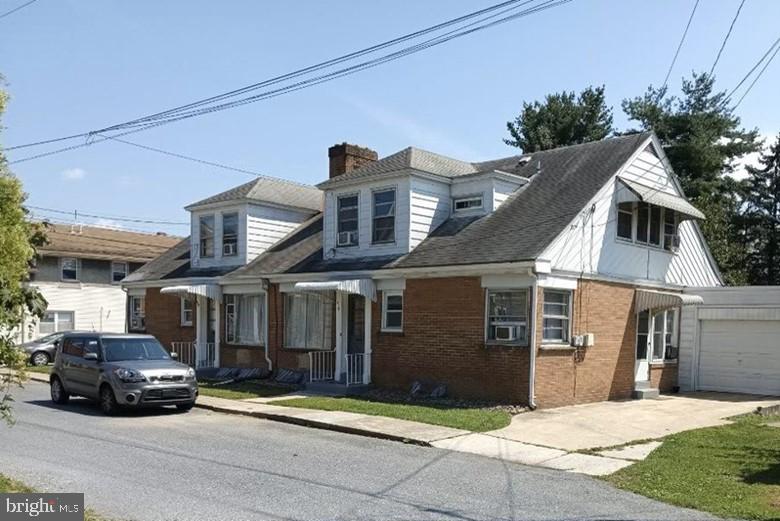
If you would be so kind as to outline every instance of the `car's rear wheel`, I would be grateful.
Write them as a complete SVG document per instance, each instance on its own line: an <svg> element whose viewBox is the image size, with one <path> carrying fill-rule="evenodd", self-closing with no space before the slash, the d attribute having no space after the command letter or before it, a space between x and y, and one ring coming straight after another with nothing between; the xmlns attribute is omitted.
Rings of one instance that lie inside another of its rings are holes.
<svg viewBox="0 0 780 521"><path fill-rule="evenodd" d="M194 407L195 403L196 402L189 402L191 403L177 404L176 406L179 411L186 412L190 410Z"/></svg>
<svg viewBox="0 0 780 521"><path fill-rule="evenodd" d="M52 401L57 404L63 405L68 403L70 396L65 389L58 377L53 377L50 383L50 393Z"/></svg>
<svg viewBox="0 0 780 521"><path fill-rule="evenodd" d="M46 365L50 362L50 358L48 354L44 352L37 352L33 354L31 360L33 365L38 366L42 366Z"/></svg>
<svg viewBox="0 0 780 521"><path fill-rule="evenodd" d="M113 391L109 385L105 384L100 388L100 408L104 414L110 416L115 415L118 411L119 406L118 405Z"/></svg>

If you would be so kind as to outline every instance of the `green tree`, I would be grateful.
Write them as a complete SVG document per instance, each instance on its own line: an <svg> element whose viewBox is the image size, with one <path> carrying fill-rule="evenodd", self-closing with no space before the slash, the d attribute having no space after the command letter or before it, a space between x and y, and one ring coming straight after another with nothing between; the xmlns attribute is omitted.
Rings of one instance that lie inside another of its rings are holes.
<svg viewBox="0 0 780 521"><path fill-rule="evenodd" d="M594 88L590 86L577 96L574 92L563 92L546 95L544 102L523 103L522 111L514 121L507 122L507 129L512 139L503 139L506 144L519 148L524 152L532 152L600 140L614 133L612 109L605 104L604 86Z"/></svg>
<svg viewBox="0 0 780 521"><path fill-rule="evenodd" d="M22 325L24 314L41 317L46 306L46 302L35 288L28 287L25 283L28 279L30 264L36 257L36 247L45 244L45 237L41 226L27 220L27 212L23 206L25 198L20 181L9 172L6 158L0 149L0 367L5 367L0 376L0 418L10 423L13 421L12 410L12 387L22 384L24 378L25 356L15 347L14 334ZM0 90L0 116L4 111L8 97L4 92Z"/></svg>
<svg viewBox="0 0 780 521"><path fill-rule="evenodd" d="M777 139L759 159L760 167L746 166L749 177L743 181L745 200L743 215L747 250L747 265L750 283L756 285L780 285L780 219L780 133Z"/></svg>
<svg viewBox="0 0 780 521"><path fill-rule="evenodd" d="M734 171L737 160L747 154L760 150L761 144L757 130L742 129L740 118L735 115L724 92L715 92L714 78L707 74L694 74L691 79L683 79L682 95L667 97L666 89L649 88L643 96L623 101L622 108L630 119L639 123L642 130L655 130L687 196L707 216L700 226L727 283L740 284L747 282L743 228L740 214L741 193L739 184L727 175Z"/></svg>

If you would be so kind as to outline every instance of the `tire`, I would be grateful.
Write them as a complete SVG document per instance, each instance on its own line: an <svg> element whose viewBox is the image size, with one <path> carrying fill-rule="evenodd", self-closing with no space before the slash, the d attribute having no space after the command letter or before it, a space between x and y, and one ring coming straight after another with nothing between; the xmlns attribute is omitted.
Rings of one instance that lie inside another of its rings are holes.
<svg viewBox="0 0 780 521"><path fill-rule="evenodd" d="M65 389L58 377L53 377L50 382L50 392L52 401L56 404L60 405L64 405L68 403L70 397L69 393Z"/></svg>
<svg viewBox="0 0 780 521"><path fill-rule="evenodd" d="M191 403L177 404L176 406L179 411L183 412L187 412L191 410L194 406L196 402L189 402Z"/></svg>
<svg viewBox="0 0 780 521"><path fill-rule="evenodd" d="M50 357L46 352L40 351L32 354L31 361L32 365L37 366L44 366L50 364Z"/></svg>
<svg viewBox="0 0 780 521"><path fill-rule="evenodd" d="M109 385L105 384L100 388L99 399L100 408L105 415L110 416L117 414L119 408L113 391Z"/></svg>

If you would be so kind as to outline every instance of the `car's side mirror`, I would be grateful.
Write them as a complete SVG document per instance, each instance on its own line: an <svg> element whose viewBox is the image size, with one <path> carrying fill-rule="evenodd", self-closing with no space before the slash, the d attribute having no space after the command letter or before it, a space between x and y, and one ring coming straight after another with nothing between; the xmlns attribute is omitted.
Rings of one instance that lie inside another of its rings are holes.
<svg viewBox="0 0 780 521"><path fill-rule="evenodd" d="M178 359L179 357L178 353L176 352L171 352L170 355L171 358L174 359Z"/></svg>
<svg viewBox="0 0 780 521"><path fill-rule="evenodd" d="M98 357L97 353L92 352L88 352L83 355L84 360L94 361L98 361Z"/></svg>
<svg viewBox="0 0 780 521"><path fill-rule="evenodd" d="M54 346L57 347L60 345L60 341L59 340L55 340L53 343Z"/></svg>

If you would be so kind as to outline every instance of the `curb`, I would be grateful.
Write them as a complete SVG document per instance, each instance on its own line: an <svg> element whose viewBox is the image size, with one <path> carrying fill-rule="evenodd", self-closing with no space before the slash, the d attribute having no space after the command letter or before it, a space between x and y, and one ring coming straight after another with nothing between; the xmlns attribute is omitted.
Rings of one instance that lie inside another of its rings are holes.
<svg viewBox="0 0 780 521"><path fill-rule="evenodd" d="M30 380L45 383L49 383L49 376L51 375L46 374L30 372L26 372L27 377L26 380Z"/></svg>
<svg viewBox="0 0 780 521"><path fill-rule="evenodd" d="M216 412L235 415L246 416L295 425L320 429L386 440L427 447L432 447L431 443L423 440L408 438L380 432L317 421L277 414L252 411L245 411L224 407L199 403L196 402L195 407L210 410Z"/></svg>

